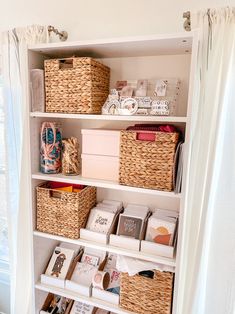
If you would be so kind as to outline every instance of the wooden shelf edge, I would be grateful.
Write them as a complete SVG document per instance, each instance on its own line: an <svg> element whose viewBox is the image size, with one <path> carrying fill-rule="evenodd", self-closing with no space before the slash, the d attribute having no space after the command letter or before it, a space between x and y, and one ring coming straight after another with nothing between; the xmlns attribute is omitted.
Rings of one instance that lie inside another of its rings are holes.
<svg viewBox="0 0 235 314"><path fill-rule="evenodd" d="M69 290L42 284L39 281L36 285L35 283L35 289L36 289L50 293L56 294L76 301L84 302L84 303L110 311L114 312L118 314L135 314L132 312L123 310L118 306L111 303L106 302L102 300L97 299L93 297L86 297L78 294L74 292Z"/></svg>
<svg viewBox="0 0 235 314"><path fill-rule="evenodd" d="M100 180L83 178L82 176L65 176L61 174L45 174L38 172L32 174L32 179L61 182L73 184L80 184L89 186L93 186L97 187L124 191L131 192L136 192L145 194L149 194L157 196L166 197L180 198L182 194L175 194L173 191L171 192L157 190L149 189L134 187L123 185L118 184L117 182Z"/></svg>
<svg viewBox="0 0 235 314"><path fill-rule="evenodd" d="M121 255L134 258L143 260L175 268L176 264L175 258L173 258L173 259L161 256L157 256L149 254L144 253L139 251L130 250L112 246L107 244L107 245L80 239L72 239L60 236L50 234L37 231L33 232L34 236L50 239L55 240L62 242L65 242L82 246L84 246L104 251L106 251L120 255Z"/></svg>
<svg viewBox="0 0 235 314"><path fill-rule="evenodd" d="M137 121L156 122L160 122L179 123L186 123L187 121L187 117L171 116L132 116L110 115L105 115L79 114L75 114L57 113L35 112L31 112L29 117L40 118L63 118L70 119L91 120L101 120L122 121Z"/></svg>

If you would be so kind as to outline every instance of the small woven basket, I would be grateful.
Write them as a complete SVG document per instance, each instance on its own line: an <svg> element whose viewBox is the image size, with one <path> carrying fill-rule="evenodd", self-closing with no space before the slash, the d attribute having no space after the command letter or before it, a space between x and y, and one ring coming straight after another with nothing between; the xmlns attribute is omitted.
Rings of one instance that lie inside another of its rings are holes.
<svg viewBox="0 0 235 314"><path fill-rule="evenodd" d="M170 314L171 310L173 287L173 273L167 272L161 272L155 270L153 279L138 275L130 276L126 273L121 273L120 303L120 306L124 309L130 311L134 313L145 314Z"/></svg>
<svg viewBox="0 0 235 314"><path fill-rule="evenodd" d="M44 61L45 75L46 107L46 112L78 113L85 114L97 114L101 113L101 109L108 96L109 90L110 69L94 59L82 57L78 58L72 57L74 58L60 59L52 59Z"/></svg>
<svg viewBox="0 0 235 314"><path fill-rule="evenodd" d="M79 238L80 234L80 229L85 226L90 210L96 203L96 187L86 187L79 192L68 192L50 189L48 182L36 187L37 197L37 230L43 232L75 239Z"/></svg>
<svg viewBox="0 0 235 314"><path fill-rule="evenodd" d="M173 185L173 169L175 152L179 137L179 133L175 132L169 133L165 132L141 131L121 131L120 136L121 136L120 143L120 157L119 180L120 184L144 188L148 188L168 191L172 191ZM138 138L138 133L151 133L154 137L152 141L140 140Z"/></svg>

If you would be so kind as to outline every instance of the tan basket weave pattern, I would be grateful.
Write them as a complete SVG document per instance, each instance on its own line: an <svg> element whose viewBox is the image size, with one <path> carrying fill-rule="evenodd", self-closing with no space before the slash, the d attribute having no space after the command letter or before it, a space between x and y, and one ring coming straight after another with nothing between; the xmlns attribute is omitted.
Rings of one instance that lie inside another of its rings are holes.
<svg viewBox="0 0 235 314"><path fill-rule="evenodd" d="M102 64L91 58L71 58L67 59L57 59L45 60L44 64L45 72L46 107L46 112L80 113L95 114L101 113L101 109L109 93L109 85L110 69ZM71 62L72 67L66 66L66 63L61 63L67 60Z"/></svg>
<svg viewBox="0 0 235 314"><path fill-rule="evenodd" d="M137 139L137 131L121 131L120 152L120 159L119 180L120 184L145 188L157 189L160 190L171 191L173 187L173 168L175 151L179 136L179 133L151 132L155 134L155 141L142 141Z"/></svg>
<svg viewBox="0 0 235 314"><path fill-rule="evenodd" d="M170 314L171 312L172 295L173 287L173 273L167 272L154 271L154 279L144 277L139 275L130 276L126 273L121 274L120 304L123 309L131 311L135 313L146 314Z"/></svg>
<svg viewBox="0 0 235 314"><path fill-rule="evenodd" d="M96 187L87 187L77 193L75 192L71 193L62 191L58 191L49 189L47 184L42 185L37 187L37 230L43 232L75 239L79 238L81 228L85 227L86 222L91 208L96 204Z"/></svg>

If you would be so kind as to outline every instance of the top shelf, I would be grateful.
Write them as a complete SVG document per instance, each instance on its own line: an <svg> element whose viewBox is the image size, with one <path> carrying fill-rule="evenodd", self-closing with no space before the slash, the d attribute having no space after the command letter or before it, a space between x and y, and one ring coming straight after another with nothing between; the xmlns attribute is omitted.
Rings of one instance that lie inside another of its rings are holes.
<svg viewBox="0 0 235 314"><path fill-rule="evenodd" d="M46 56L58 58L59 57L65 58L64 57L73 55L97 58L106 58L129 57L151 56L160 55L190 54L192 49L193 36L193 32L189 33L182 33L167 35L158 35L144 36L120 38L105 39L95 40L91 40L72 42L52 43L29 46L28 50L41 53Z"/></svg>
<svg viewBox="0 0 235 314"><path fill-rule="evenodd" d="M118 121L136 121L157 122L178 123L186 123L187 121L187 117L169 116L131 116L111 115L107 115L81 114L77 114L55 113L35 112L31 112L29 117L32 117L37 118L35 117L44 118L59 118L87 120L97 120Z"/></svg>

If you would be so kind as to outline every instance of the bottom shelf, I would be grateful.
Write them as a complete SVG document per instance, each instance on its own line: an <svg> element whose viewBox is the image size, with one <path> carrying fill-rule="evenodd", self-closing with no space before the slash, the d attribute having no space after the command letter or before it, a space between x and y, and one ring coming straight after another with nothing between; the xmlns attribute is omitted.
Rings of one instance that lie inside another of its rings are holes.
<svg viewBox="0 0 235 314"><path fill-rule="evenodd" d="M88 304L119 314L134 314L133 312L122 310L119 306L100 300L93 297L87 297L79 295L76 293L68 290L55 287L43 284L42 285L39 281L35 286L36 289L50 293L57 294L61 296L66 297L75 301L79 301Z"/></svg>

